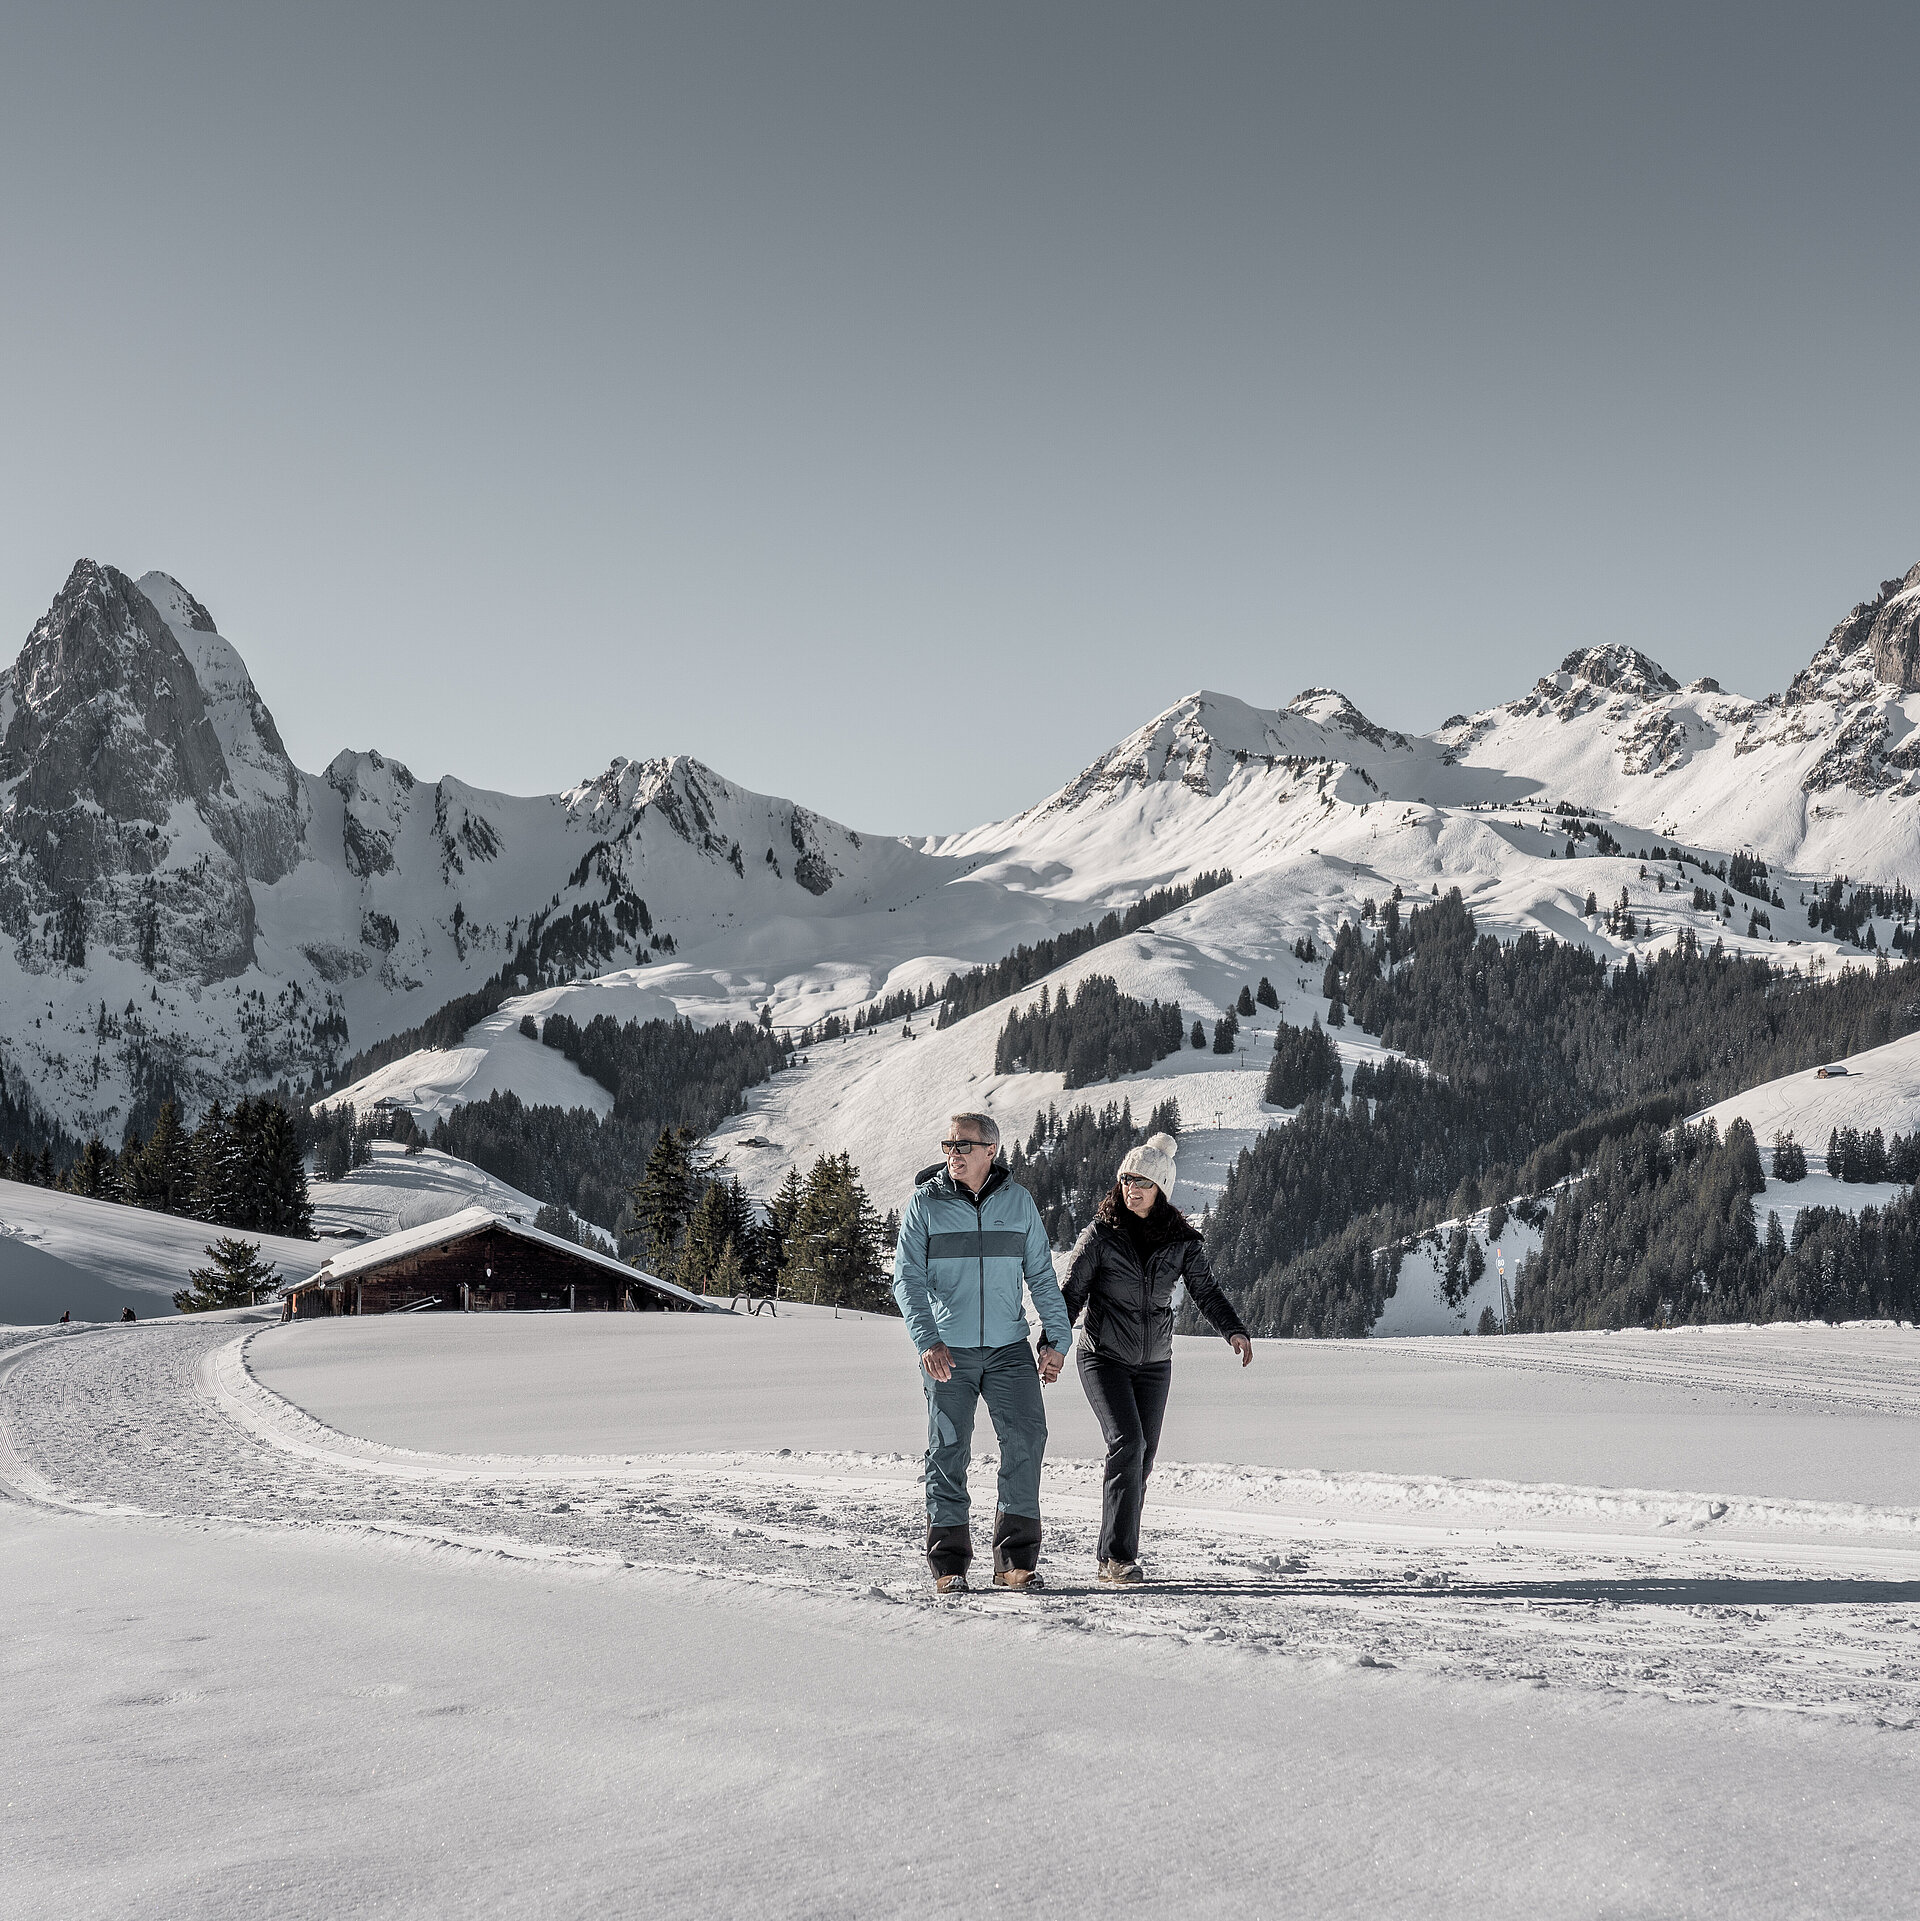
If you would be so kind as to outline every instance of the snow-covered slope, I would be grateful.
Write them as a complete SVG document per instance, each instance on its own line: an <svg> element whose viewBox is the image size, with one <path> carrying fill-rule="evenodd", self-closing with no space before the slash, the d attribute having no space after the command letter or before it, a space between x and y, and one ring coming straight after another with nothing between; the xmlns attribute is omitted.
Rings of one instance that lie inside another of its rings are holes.
<svg viewBox="0 0 1920 1921"><path fill-rule="evenodd" d="M377 1238L438 1221L476 1205L533 1222L542 1203L468 1162L427 1148L410 1155L397 1142L371 1141L372 1162L339 1181L316 1180L310 1183L316 1233L323 1237ZM319 1249L305 1273L313 1273L326 1249Z"/></svg>
<svg viewBox="0 0 1920 1921"><path fill-rule="evenodd" d="M189 1270L207 1265L207 1244L233 1230L184 1217L172 1216L13 1182L0 1182L0 1322L55 1319L70 1308L76 1319L95 1318L108 1307L116 1320L123 1305L133 1305L138 1315L172 1314L171 1293L188 1285ZM248 1233L285 1280L311 1275L327 1252L324 1242Z"/></svg>
<svg viewBox="0 0 1920 1921"><path fill-rule="evenodd" d="M1037 987L938 1031L923 1019L906 1039L902 1022L813 1048L802 1065L749 1094L748 1112L723 1124L710 1141L755 1196L769 1195L791 1165L807 1166L818 1153L850 1151L880 1209L903 1204L915 1172L933 1161L949 1114L974 1107L996 1117L1005 1140L1024 1139L1047 1108L1129 1101L1137 1123L1170 1095L1179 1102L1183 1126L1175 1200L1196 1215L1216 1199L1239 1150L1286 1115L1261 1100L1277 1015L1266 1007L1241 1020L1237 1052L1227 1057L1185 1046L1143 1073L1066 1092L1061 1073L996 1074L995 1044L1011 1012L1038 1002ZM1281 1000L1278 1017L1303 1025L1325 1010L1317 970L1297 964L1272 932L1271 903L1261 888L1233 886L1212 894L1138 932L1094 949L1048 977L1047 992L1067 996L1090 974L1108 975L1129 996L1179 1004L1185 1027L1201 1018L1208 1032L1244 987L1267 975ZM1380 1050L1351 1026L1341 1031L1348 1067Z"/></svg>
<svg viewBox="0 0 1920 1921"><path fill-rule="evenodd" d="M1829 1065L1846 1070L1824 1078L1813 1068L1762 1084L1715 1104L1694 1119L1712 1119L1723 1131L1735 1117L1746 1118L1763 1148L1790 1131L1815 1163L1823 1156L1830 1133L1836 1128L1882 1129L1885 1134L1920 1132L1920 1034L1914 1034Z"/></svg>

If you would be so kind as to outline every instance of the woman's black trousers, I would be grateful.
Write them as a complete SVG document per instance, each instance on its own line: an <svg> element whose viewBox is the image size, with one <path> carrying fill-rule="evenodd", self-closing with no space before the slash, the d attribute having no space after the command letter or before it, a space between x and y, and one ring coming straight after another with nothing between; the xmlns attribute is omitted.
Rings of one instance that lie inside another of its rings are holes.
<svg viewBox="0 0 1920 1921"><path fill-rule="evenodd" d="M1171 1383L1171 1361L1132 1365L1102 1357L1081 1346L1077 1357L1083 1387L1106 1441L1102 1523L1097 1551L1101 1561L1133 1562L1138 1559L1140 1524L1147 1480L1153 1467Z"/></svg>

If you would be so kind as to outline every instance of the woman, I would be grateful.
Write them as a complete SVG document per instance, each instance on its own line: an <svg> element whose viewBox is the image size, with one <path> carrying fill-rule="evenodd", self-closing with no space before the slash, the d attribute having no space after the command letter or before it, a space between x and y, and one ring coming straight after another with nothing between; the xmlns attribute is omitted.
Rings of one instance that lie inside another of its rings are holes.
<svg viewBox="0 0 1920 1921"><path fill-rule="evenodd" d="M1214 1280L1202 1238L1168 1198L1175 1180L1176 1141L1157 1133L1125 1156L1118 1178L1072 1252L1063 1292L1070 1320L1086 1315L1075 1351L1082 1383L1107 1443L1098 1579L1104 1586L1138 1585L1144 1578L1138 1565L1138 1538L1146 1481L1152 1470L1171 1383L1173 1296L1184 1278L1190 1297L1248 1365L1252 1359L1251 1341L1237 1314Z"/></svg>

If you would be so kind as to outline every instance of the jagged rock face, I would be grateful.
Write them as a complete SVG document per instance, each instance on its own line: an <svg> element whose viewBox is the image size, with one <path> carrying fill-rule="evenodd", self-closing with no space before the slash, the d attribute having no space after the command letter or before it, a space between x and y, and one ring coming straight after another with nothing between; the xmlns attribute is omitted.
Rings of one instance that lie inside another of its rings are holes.
<svg viewBox="0 0 1920 1921"><path fill-rule="evenodd" d="M1679 691L1679 683L1656 662L1636 649L1618 644L1572 652L1562 661L1559 673L1611 691L1648 698Z"/></svg>
<svg viewBox="0 0 1920 1921"><path fill-rule="evenodd" d="M31 955L36 916L59 921L61 953L95 939L124 954L165 952L205 979L226 978L253 960L254 910L243 859L245 817L193 666L152 601L119 571L82 560L31 635L8 677L7 726L0 748L0 780L9 790L0 827L0 916Z"/></svg>
<svg viewBox="0 0 1920 1921"><path fill-rule="evenodd" d="M1782 695L1770 696L1755 712L1748 739L1755 745L1819 738L1829 743L1800 783L1808 795L1823 795L1840 788L1866 796L1901 790L1910 795L1920 790L1920 745L1900 707L1901 697L1920 690L1920 565L1902 578L1884 581L1874 601L1858 603Z"/></svg>
<svg viewBox="0 0 1920 1921"><path fill-rule="evenodd" d="M1617 644L1570 652L1553 675L1542 677L1528 694L1506 706L1505 713L1517 718L1549 713L1564 724L1599 709L1630 729L1622 744L1623 763L1627 772L1660 772L1676 763L1685 749L1686 727L1653 706L1679 690L1679 683L1656 662L1633 648ZM1454 743L1460 752L1474 744L1471 736Z"/></svg>
<svg viewBox="0 0 1920 1921"><path fill-rule="evenodd" d="M194 672L225 760L237 807L231 809L231 840L248 878L270 885L291 871L305 855L309 813L304 782L286 752L275 723L237 650L218 633L207 609L170 575L157 572L144 575L136 585L168 624Z"/></svg>
<svg viewBox="0 0 1920 1921"><path fill-rule="evenodd" d="M596 779L562 797L571 809L605 837L610 851L625 848L651 812L687 846L740 876L751 859L817 897L827 895L842 872L830 851L858 853L861 836L799 805L782 801L769 804L745 792L694 757L679 755L638 761L619 757Z"/></svg>
<svg viewBox="0 0 1920 1921"><path fill-rule="evenodd" d="M1832 632L1825 646L1791 684L1786 695L1790 703L1834 697L1836 678L1870 672L1875 681L1904 693L1920 691L1920 564L1916 564L1904 577L1883 582L1874 601L1859 603Z"/></svg>
<svg viewBox="0 0 1920 1921"><path fill-rule="evenodd" d="M343 800L343 857L348 873L363 880L392 871L395 865L394 845L404 825L416 781L409 768L374 751L360 753L344 749L328 766L324 778Z"/></svg>

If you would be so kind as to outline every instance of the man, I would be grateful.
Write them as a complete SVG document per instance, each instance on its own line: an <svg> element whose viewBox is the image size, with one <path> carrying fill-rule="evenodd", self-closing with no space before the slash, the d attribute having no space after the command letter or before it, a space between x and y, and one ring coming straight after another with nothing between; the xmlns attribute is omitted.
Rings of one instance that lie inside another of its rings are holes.
<svg viewBox="0 0 1920 1921"><path fill-rule="evenodd" d="M993 1539L994 1585L1013 1588L1036 1586L1041 1535L1039 1489L1047 1421L1040 1388L1056 1381L1072 1338L1046 1232L1035 1203L997 1158L999 1127L985 1114L952 1115L941 1148L944 1163L922 1171L902 1217L896 1249L894 1292L919 1359L928 1410L925 1482L929 1522L926 1553L938 1593L965 1591L972 1550L967 1473L977 1401L985 1399L1001 1449ZM1022 1288L1029 1292L1043 1325L1037 1360L1028 1343Z"/></svg>

